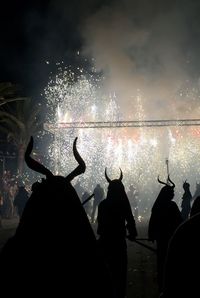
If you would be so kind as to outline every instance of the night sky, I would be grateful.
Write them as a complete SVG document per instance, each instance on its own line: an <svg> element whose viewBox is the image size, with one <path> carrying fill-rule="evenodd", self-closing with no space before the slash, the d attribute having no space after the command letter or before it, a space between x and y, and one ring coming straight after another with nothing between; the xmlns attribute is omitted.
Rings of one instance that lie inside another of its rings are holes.
<svg viewBox="0 0 200 298"><path fill-rule="evenodd" d="M64 60L66 64L74 63L74 56L76 52L81 46L81 37L78 31L78 25L80 17L77 11L78 1L73 1L73 4L68 5L57 1L50 1L46 0L42 1L25 1L20 0L18 1L8 1L4 4L4 8L1 12L1 69L0 80L16 82L23 85L30 93L34 92L34 88L39 89L42 85L48 81L48 77L51 71L55 70L55 63ZM47 65L44 61L50 61L51 65Z"/></svg>
<svg viewBox="0 0 200 298"><path fill-rule="evenodd" d="M28 95L39 94L47 83L50 73L56 71L56 63L63 61L65 65L71 65L75 67L86 61L84 67L89 68L93 63L97 70L102 72L107 79L106 90L117 92L120 98L129 103L125 100L136 93L137 89L142 91L152 111L155 107L164 108L174 101L172 94L177 94L181 88L199 88L200 82L200 0L182 0L176 1L152 0L92 1L85 1L43 0L20 1L6 1L2 6L0 19L1 25L1 65L0 80L18 83L24 87ZM187 98L182 98L177 107L180 111L184 110L184 106L188 105ZM199 98L192 104L191 109L195 109L198 103ZM77 52L81 53L78 57Z"/></svg>

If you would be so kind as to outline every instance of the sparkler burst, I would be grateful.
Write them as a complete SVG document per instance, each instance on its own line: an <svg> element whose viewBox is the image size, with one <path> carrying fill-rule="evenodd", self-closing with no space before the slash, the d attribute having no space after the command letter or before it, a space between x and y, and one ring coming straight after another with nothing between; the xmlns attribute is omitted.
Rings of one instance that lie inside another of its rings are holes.
<svg viewBox="0 0 200 298"><path fill-rule="evenodd" d="M83 69L78 68L75 75L69 68L63 69L60 68L55 78L51 78L44 92L48 105L48 109L47 122L53 127L54 141L49 147L48 155L51 161L51 166L54 173L64 175L71 171L76 165L71 152L74 138L78 135L78 150L85 161L87 166L86 173L79 179L84 187L92 192L97 182L106 187L106 182L104 174L105 168L107 166L108 175L112 178L118 178L120 173L118 168L121 168L124 174L124 183L126 188L133 183L139 192L140 215L148 213L161 187L156 180L159 174L161 179L166 181L167 175L167 171L165 162L166 158L169 160L169 170L171 179L175 182L176 186L175 200L179 203L183 193L182 184L186 179L190 182L191 188L195 186L196 181L200 181L199 161L200 163L200 131L197 127L149 128L142 127L136 128L65 128L65 123L71 123L78 122L119 121L124 120L124 115L122 115L118 104L118 100L116 94L103 94L103 81L97 73L90 74L84 73ZM142 98L139 91L137 97L133 99L133 109L128 111L128 119L145 120L145 107L143 107Z"/></svg>

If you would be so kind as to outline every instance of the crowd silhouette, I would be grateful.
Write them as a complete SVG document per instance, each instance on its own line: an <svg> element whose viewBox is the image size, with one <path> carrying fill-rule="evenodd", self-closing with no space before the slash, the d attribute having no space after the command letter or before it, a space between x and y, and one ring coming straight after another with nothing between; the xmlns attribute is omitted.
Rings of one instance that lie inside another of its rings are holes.
<svg viewBox="0 0 200 298"><path fill-rule="evenodd" d="M2 294L7 293L9 288L9 295L16 295L17 288L21 296L27 296L40 294L45 296L52 295L59 297L63 296L80 297L80 292L83 297L125 298L127 294L127 268L128 264L127 241L134 241L139 244L138 237L138 207L135 187L131 184L127 192L122 181L124 174L120 168L120 175L118 179L110 179L105 168L105 176L108 186L106 194L101 184L97 183L92 193L83 188L79 179L73 187L71 181L85 172L86 166L77 149L77 137L73 144L73 153L78 165L73 171L64 177L55 175L43 165L31 157L33 146L32 136L25 152L25 161L28 167L44 176L40 181L33 182L30 195L22 184L15 193L13 204L19 214L19 223L15 233L5 244L0 253L0 269L1 290ZM174 200L175 184L168 175L166 182L161 181L158 176L158 182L163 185L152 207L148 223L147 240L156 244L158 296L163 298L188 297L198 297L198 274L193 273L200 267L200 260L199 256L200 246L198 236L200 224L200 197L196 191L193 197L190 191L190 184L185 180L183 187L184 191L180 208ZM17 271L17 275L11 275L12 268ZM96 235L92 225L96 226ZM2 204L0 198L0 209Z"/></svg>

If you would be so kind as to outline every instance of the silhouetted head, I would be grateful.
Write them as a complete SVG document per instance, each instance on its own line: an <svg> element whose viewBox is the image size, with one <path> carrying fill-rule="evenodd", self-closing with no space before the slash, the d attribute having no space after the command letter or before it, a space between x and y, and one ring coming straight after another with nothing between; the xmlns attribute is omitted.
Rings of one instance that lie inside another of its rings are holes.
<svg viewBox="0 0 200 298"><path fill-rule="evenodd" d="M27 147L25 154L25 161L28 167L35 171L44 175L45 175L47 180L57 179L54 181L66 181L66 183L68 183L72 181L75 177L85 172L86 167L84 162L77 150L76 146L77 140L77 138L75 138L73 145L73 152L74 156L77 161L79 165L69 174L66 177L58 176L53 175L52 172L43 165L37 161L33 159L30 155L32 151L33 147L33 137L31 137L30 141ZM44 178L43 181L41 182L44 182Z"/></svg>
<svg viewBox="0 0 200 298"><path fill-rule="evenodd" d="M187 181L186 179L185 182L183 184L183 189L186 190L184 191L189 190L190 186L190 185Z"/></svg>
<svg viewBox="0 0 200 298"><path fill-rule="evenodd" d="M112 180L108 177L107 173L107 169L105 169L105 175L106 179L109 184L108 187L107 198L113 198L114 196L119 197L121 193L125 193L125 189L123 183L122 184L123 174L121 168L120 171L120 177L117 179Z"/></svg>
<svg viewBox="0 0 200 298"><path fill-rule="evenodd" d="M77 176L85 172L86 167L84 162L80 155L79 154L76 147L77 139L76 137L73 144L73 150L74 156L77 161L79 165L69 174L66 177L58 176L53 175L52 172L43 165L37 161L33 159L30 155L32 151L33 147L33 137L31 137L30 141L27 147L25 154L25 160L28 167L37 172L46 176L46 179L42 178L42 180L41 184L47 185L48 184L50 188L53 182L54 187L56 186L60 187L62 184L65 185L69 185L72 180ZM39 186L38 181L36 185L32 187L34 189L37 184L37 189Z"/></svg>
<svg viewBox="0 0 200 298"><path fill-rule="evenodd" d="M75 138L73 145L73 153L78 165L72 172L66 175L66 177L58 176L53 175L53 173L43 165L31 157L31 153L33 148L33 138L31 137L30 141L27 147L25 154L25 161L28 167L33 170L45 176L45 178L42 178L41 182L35 182L32 186L32 193L28 202L24 210L22 217L22 221L25 221L31 224L31 219L35 225L37 224L42 226L46 220L47 222L53 215L57 217L57 221L60 222L62 217L66 217L65 221L68 222L77 216L78 217L81 210L80 201L78 196L71 182L75 177L85 172L86 167L84 162L77 150L76 146L77 138Z"/></svg>
<svg viewBox="0 0 200 298"><path fill-rule="evenodd" d="M172 200L174 196L174 190L175 186L174 181L173 183L168 175L167 183L164 182L159 179L159 175L158 177L158 182L165 185L161 190L158 197L161 197L164 203L164 201L167 201Z"/></svg>
<svg viewBox="0 0 200 298"><path fill-rule="evenodd" d="M167 184L167 186L165 186L161 189L160 193L160 197L161 195L162 197L167 199L168 200L172 200L174 196L174 190L171 186L170 188Z"/></svg>

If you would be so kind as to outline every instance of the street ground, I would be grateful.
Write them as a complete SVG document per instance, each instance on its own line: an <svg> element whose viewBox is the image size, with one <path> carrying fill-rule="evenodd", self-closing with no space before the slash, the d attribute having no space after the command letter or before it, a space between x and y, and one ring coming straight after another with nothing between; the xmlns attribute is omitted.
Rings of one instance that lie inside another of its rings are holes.
<svg viewBox="0 0 200 298"><path fill-rule="evenodd" d="M157 287L156 274L156 257L155 252L135 242L131 242L127 240L128 250L128 275L127 294L127 298L158 298L159 296ZM0 230L0 249L2 248L7 239L13 235L17 226L18 222L18 218L12 219L3 219L3 226ZM147 238L147 224L143 223L137 223L138 237L143 239ZM148 246L155 248L153 244L150 243L146 240L141 240L140 242ZM96 227L97 226L93 225L94 232L96 232Z"/></svg>
<svg viewBox="0 0 200 298"><path fill-rule="evenodd" d="M156 272L156 256L155 252L148 249L134 242L127 241L128 247L128 279L127 298L157 298L159 297L157 285ZM139 224L137 225L138 233L138 238L147 238L147 225ZM141 240L140 242L155 249L155 246L147 240Z"/></svg>

